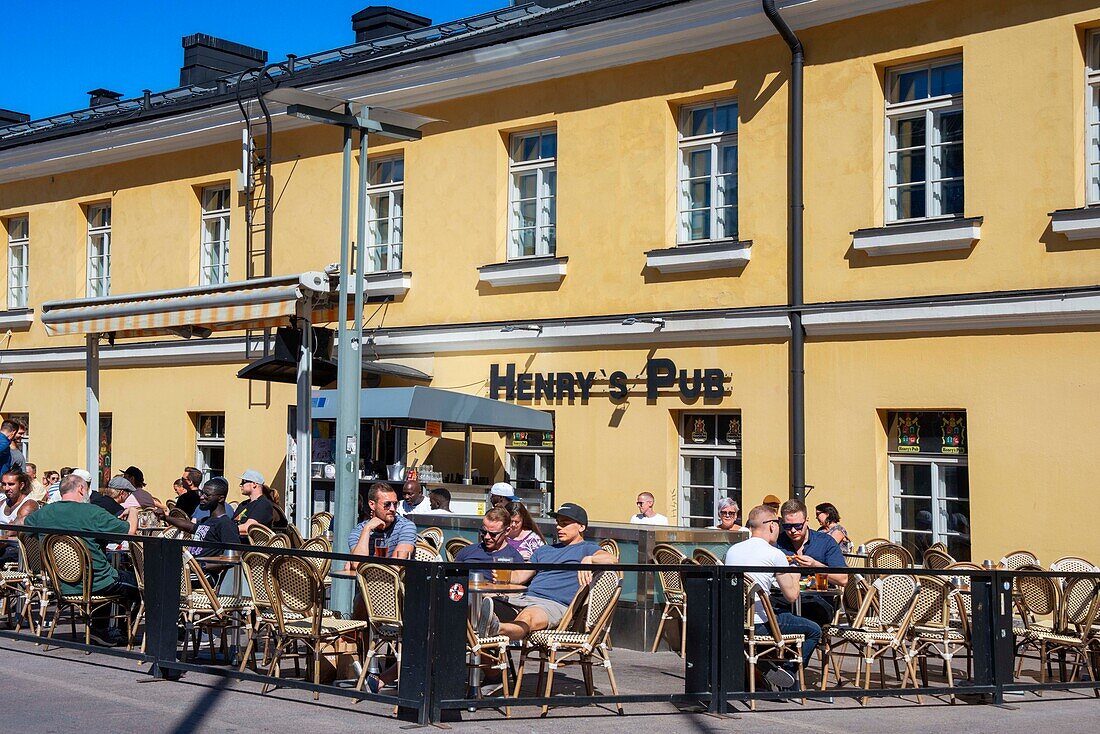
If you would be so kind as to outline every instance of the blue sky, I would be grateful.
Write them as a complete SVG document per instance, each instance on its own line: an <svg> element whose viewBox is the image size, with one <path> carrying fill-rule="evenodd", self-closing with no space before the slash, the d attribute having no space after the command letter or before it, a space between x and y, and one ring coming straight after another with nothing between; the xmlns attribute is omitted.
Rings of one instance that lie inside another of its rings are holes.
<svg viewBox="0 0 1100 734"><path fill-rule="evenodd" d="M5 0L2 4L5 20L0 26L0 107L30 114L35 119L87 107L89 90L102 87L121 92L126 98L139 96L145 87L157 91L178 86L183 51L180 44L181 36L201 32L267 50L272 61L293 53L299 56L353 43L350 16L367 6L388 4L441 22L507 6L508 0L347 0L268 0L201 2L82 0Z"/></svg>

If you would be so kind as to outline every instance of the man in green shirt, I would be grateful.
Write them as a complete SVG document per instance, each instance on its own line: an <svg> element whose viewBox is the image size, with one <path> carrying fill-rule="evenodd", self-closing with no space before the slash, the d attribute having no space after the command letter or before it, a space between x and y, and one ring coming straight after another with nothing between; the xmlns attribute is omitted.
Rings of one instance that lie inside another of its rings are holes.
<svg viewBox="0 0 1100 734"><path fill-rule="evenodd" d="M74 472L62 480L60 487L60 501L46 505L25 518L23 525L28 528L49 528L67 530L136 535L139 508L129 508L124 520L114 517L104 509L88 502L90 490L87 482ZM133 604L140 600L136 580L131 572L114 568L108 561L105 552L106 542L92 538L81 538L89 552L92 568L92 594L121 595ZM108 629L108 610L105 606L93 621L92 637L97 643L108 645L120 644L125 638L117 628ZM80 595L83 591L79 586L62 583L62 591L66 594Z"/></svg>

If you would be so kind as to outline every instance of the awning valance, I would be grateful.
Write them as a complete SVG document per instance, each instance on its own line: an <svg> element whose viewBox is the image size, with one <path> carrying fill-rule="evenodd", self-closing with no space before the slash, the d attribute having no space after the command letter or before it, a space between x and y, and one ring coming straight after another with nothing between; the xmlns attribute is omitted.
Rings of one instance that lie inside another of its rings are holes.
<svg viewBox="0 0 1100 734"><path fill-rule="evenodd" d="M189 335L196 333L261 328L288 324L289 318L295 314L299 303L306 295L321 296L330 293L329 276L318 272L308 272L300 275L259 279L215 286L171 290L110 297L46 302L42 309L42 320L48 335L112 333L120 338L158 335ZM328 302L324 299L318 306L328 310Z"/></svg>

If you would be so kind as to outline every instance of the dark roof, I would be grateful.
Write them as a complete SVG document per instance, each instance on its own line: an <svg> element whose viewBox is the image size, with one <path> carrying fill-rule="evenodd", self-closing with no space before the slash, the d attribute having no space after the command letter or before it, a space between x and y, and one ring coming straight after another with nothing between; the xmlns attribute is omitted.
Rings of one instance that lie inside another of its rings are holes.
<svg viewBox="0 0 1100 734"><path fill-rule="evenodd" d="M578 0L563 6L545 8L536 3L523 4L296 58L266 67L268 75L281 85L308 86L508 42L682 3L690 0ZM0 127L0 151L48 140L180 114L254 97L260 83L270 90L271 80L265 83L259 68L240 74L233 74L201 84L177 88L54 116Z"/></svg>

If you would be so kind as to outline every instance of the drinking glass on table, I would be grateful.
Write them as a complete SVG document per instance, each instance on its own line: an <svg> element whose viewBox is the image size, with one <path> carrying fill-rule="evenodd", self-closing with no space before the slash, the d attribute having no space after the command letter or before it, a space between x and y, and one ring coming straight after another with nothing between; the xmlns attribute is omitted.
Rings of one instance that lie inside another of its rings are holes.
<svg viewBox="0 0 1100 734"><path fill-rule="evenodd" d="M372 540L372 555L376 557L386 557L388 554L388 548L384 537L377 537Z"/></svg>
<svg viewBox="0 0 1100 734"><path fill-rule="evenodd" d="M506 584L510 583L511 570L497 567L493 570L493 579L495 583L502 584Z"/></svg>

